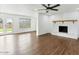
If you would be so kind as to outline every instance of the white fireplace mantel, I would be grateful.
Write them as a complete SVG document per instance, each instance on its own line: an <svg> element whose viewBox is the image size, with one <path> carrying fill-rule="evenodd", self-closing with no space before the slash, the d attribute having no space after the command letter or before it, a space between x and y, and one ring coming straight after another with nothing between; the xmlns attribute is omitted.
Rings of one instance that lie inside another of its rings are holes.
<svg viewBox="0 0 79 59"><path fill-rule="evenodd" d="M53 23L53 27L52 25L53 29L51 33L53 35L55 35L65 37L76 39L78 39L79 35L79 31L78 33L79 29L79 24L73 23L75 24L73 24L69 22L67 23L62 23L64 24L60 23ZM59 32L59 26L67 26L68 28L68 33Z"/></svg>

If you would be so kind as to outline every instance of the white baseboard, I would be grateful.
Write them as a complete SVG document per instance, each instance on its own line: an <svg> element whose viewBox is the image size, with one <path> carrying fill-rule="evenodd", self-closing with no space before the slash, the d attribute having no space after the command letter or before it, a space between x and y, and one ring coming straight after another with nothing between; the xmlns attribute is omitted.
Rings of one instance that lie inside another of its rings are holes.
<svg viewBox="0 0 79 59"><path fill-rule="evenodd" d="M65 37L74 39L78 39L78 36L77 35L73 35L61 33L52 33L50 34L55 35Z"/></svg>

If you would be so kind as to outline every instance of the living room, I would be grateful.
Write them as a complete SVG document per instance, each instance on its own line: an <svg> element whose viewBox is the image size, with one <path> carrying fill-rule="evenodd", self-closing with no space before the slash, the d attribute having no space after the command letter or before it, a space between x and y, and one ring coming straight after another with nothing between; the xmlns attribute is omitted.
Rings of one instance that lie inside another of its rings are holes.
<svg viewBox="0 0 79 59"><path fill-rule="evenodd" d="M0 0L0 58L3 59L79 59L79 27L79 15L79 0Z"/></svg>
<svg viewBox="0 0 79 59"><path fill-rule="evenodd" d="M3 55L70 55L75 54L73 55L79 54L79 40L78 42L79 36L79 19L78 21L79 17L79 7L78 9L79 4L0 4L0 34L0 54Z"/></svg>

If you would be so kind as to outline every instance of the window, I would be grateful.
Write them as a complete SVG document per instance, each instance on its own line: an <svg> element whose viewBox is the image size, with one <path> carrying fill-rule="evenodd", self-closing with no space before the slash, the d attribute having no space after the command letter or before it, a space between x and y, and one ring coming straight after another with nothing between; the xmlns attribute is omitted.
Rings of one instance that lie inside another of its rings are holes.
<svg viewBox="0 0 79 59"><path fill-rule="evenodd" d="M13 24L13 19L11 18L6 18L6 28L7 32L13 32L13 25L12 22Z"/></svg>
<svg viewBox="0 0 79 59"><path fill-rule="evenodd" d="M22 28L31 28L31 19L24 18L20 18L19 22L20 20L19 27Z"/></svg>
<svg viewBox="0 0 79 59"><path fill-rule="evenodd" d="M3 31L3 21L0 17L0 33L4 32Z"/></svg>

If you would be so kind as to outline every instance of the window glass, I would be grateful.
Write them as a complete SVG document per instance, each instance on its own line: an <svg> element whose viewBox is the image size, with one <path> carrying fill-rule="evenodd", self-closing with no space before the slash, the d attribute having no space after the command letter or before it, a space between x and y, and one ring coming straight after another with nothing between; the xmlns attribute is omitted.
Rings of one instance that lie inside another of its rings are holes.
<svg viewBox="0 0 79 59"><path fill-rule="evenodd" d="M19 22L20 20L20 28L31 28L31 19L24 18L20 18Z"/></svg>

